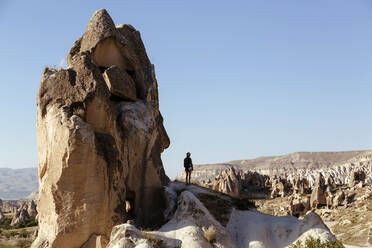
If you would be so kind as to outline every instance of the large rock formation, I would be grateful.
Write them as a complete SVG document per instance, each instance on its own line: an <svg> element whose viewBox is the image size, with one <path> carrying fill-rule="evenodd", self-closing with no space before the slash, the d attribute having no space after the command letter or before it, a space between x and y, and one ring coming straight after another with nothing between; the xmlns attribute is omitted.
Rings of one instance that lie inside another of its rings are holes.
<svg viewBox="0 0 372 248"><path fill-rule="evenodd" d="M38 204L39 234L31 247L106 247L112 227L130 219L140 226L151 226L162 223L162 212L165 206L163 199L163 187L169 180L164 171L160 156L161 152L169 146L169 139L163 125L163 120L159 111L158 90L154 67L150 62L138 31L129 25L120 25L116 26L106 11L102 9L94 13L83 36L75 42L68 55L68 69L57 70L48 68L44 70L37 99L38 114L37 119L37 129L39 156L39 200Z"/></svg>

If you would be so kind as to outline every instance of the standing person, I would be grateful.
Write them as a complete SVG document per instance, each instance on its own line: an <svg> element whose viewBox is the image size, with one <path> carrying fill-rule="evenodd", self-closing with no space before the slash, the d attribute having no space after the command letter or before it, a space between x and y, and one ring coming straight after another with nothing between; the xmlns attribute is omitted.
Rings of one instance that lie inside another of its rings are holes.
<svg viewBox="0 0 372 248"><path fill-rule="evenodd" d="M186 158L184 160L184 164L186 175L186 184L190 184L191 182L191 173L193 169L193 167L192 160L190 156L191 156L191 153L189 152L186 153Z"/></svg>

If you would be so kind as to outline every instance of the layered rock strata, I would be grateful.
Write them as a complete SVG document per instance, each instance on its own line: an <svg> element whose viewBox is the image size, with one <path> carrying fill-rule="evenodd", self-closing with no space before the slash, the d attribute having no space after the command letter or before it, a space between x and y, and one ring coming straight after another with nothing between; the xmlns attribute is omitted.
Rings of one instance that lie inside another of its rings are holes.
<svg viewBox="0 0 372 248"><path fill-rule="evenodd" d="M37 101L37 130L39 157L39 199L38 204L39 234L31 247L106 247L112 227L131 219L139 226L152 226L162 224L164 207L163 194L163 186L170 182L163 169L160 153L169 146L169 139L163 125L163 120L159 111L158 88L154 67L150 62L138 31L129 25L120 25L116 26L106 10L102 9L94 13L82 37L75 42L68 55L68 69L57 69L45 68L41 80Z"/></svg>

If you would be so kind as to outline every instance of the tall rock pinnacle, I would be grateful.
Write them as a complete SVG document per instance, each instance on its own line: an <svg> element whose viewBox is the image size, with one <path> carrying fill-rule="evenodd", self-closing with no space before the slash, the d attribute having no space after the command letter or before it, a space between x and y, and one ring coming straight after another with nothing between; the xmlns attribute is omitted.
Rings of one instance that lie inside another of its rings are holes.
<svg viewBox="0 0 372 248"><path fill-rule="evenodd" d="M81 247L106 247L112 227L132 218L137 225L146 227L162 222L162 212L164 208L163 188L169 181L164 171L160 155L169 145L169 139L163 125L163 120L159 111L158 88L153 65L149 61L139 32L129 25L115 25L106 10L102 9L94 13L83 36L75 42L68 55L68 69L45 69L42 76L37 101L37 130L39 157L39 199L38 203L39 233L32 247L74 248Z"/></svg>

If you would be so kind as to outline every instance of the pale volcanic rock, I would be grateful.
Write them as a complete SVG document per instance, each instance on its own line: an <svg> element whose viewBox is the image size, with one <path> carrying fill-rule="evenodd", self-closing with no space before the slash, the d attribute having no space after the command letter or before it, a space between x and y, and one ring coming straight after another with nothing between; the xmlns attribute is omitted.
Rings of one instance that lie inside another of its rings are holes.
<svg viewBox="0 0 372 248"><path fill-rule="evenodd" d="M233 210L227 228L237 248L253 247L258 248L267 248L265 247L279 248L286 247L298 240L304 241L309 237L319 238L322 241L326 241L335 240L335 237L317 214L313 212L311 212L305 216L303 220L300 220L292 216L275 216L264 214L254 210L248 211Z"/></svg>
<svg viewBox="0 0 372 248"><path fill-rule="evenodd" d="M129 25L115 25L106 10L102 9L95 12L88 25L86 31L80 39L76 41L68 56L68 69L57 70L46 68L43 73L37 100L38 111L37 122L37 130L39 154L39 199L38 206L39 234L31 247L57 247L105 247L109 240L112 227L132 218L138 226L144 227L162 223L165 206L163 188L169 181L164 171L160 156L161 152L169 146L169 139L163 125L163 120L159 110L157 83L153 66L150 62L138 31Z"/></svg>

